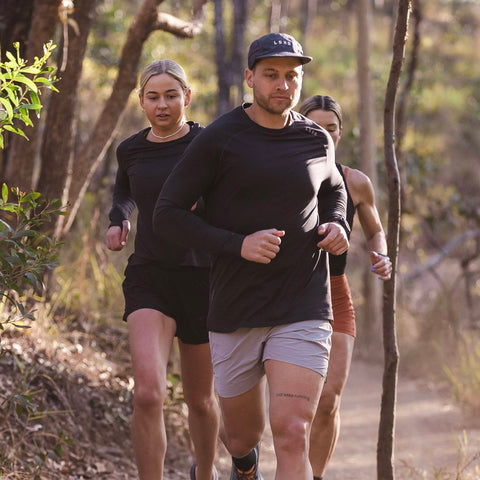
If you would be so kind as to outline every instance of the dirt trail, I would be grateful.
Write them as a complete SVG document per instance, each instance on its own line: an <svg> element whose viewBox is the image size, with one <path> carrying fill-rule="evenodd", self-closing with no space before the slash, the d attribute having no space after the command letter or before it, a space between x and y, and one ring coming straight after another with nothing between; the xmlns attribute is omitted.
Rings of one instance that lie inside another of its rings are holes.
<svg viewBox="0 0 480 480"><path fill-rule="evenodd" d="M462 418L460 411L447 396L428 388L420 382L400 377L398 384L396 423L395 460L396 475L398 479L434 478L433 473L445 467L447 472L454 472L459 456L455 441L466 430L469 445L468 454L480 453L480 428ZM381 396L382 368L356 359L353 364L349 380L344 394L342 406L342 428L337 448L325 476L326 480L372 480L376 478L376 447ZM274 480L275 462L270 429L266 429L261 449L261 470L265 480ZM227 475L230 467L228 458L222 456L220 463L222 478ZM469 478L480 479L480 475ZM480 460L476 464L480 470ZM472 464L469 472L474 470Z"/></svg>

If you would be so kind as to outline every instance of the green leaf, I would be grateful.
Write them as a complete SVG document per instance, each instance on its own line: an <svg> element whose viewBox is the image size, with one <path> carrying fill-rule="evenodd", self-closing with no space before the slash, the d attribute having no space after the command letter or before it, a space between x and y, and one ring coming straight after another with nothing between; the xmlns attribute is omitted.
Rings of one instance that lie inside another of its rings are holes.
<svg viewBox="0 0 480 480"><path fill-rule="evenodd" d="M22 68L22 73L33 74L35 75L40 73L40 69L38 67L34 66L30 66Z"/></svg>
<svg viewBox="0 0 480 480"><path fill-rule="evenodd" d="M16 405L16 413L18 418L21 418L24 410L22 406L18 403ZM7 53L9 53L8 51Z"/></svg>
<svg viewBox="0 0 480 480"><path fill-rule="evenodd" d="M14 64L17 65L17 63L16 59L13 54L9 51L6 51L5 54L8 59Z"/></svg>
<svg viewBox="0 0 480 480"><path fill-rule="evenodd" d="M28 202L36 200L40 197L41 197L41 193L37 192L31 192L23 197L21 200L21 202Z"/></svg>
<svg viewBox="0 0 480 480"><path fill-rule="evenodd" d="M19 102L19 100L17 96L17 92L19 89L17 86L13 85L9 86L8 86L3 90L5 90L12 104L16 107L18 106Z"/></svg>
<svg viewBox="0 0 480 480"><path fill-rule="evenodd" d="M56 92L58 92L58 89L55 88L53 84L49 79L43 77L39 77L35 79L36 83L41 83L46 85L47 87Z"/></svg>
<svg viewBox="0 0 480 480"><path fill-rule="evenodd" d="M2 210L10 212L16 212L16 206L11 204L7 204L2 206L1 209Z"/></svg>
<svg viewBox="0 0 480 480"><path fill-rule="evenodd" d="M33 122L32 122L28 113L28 109L20 107L19 112L17 118L24 122L25 125L29 126L33 126Z"/></svg>
<svg viewBox="0 0 480 480"><path fill-rule="evenodd" d="M8 187L6 183L3 183L2 187L2 191L1 192L2 198L5 203L8 201Z"/></svg>
<svg viewBox="0 0 480 480"><path fill-rule="evenodd" d="M46 85L51 86L52 84L50 80L44 77L39 77L35 79L36 83L41 83Z"/></svg>
<svg viewBox="0 0 480 480"><path fill-rule="evenodd" d="M12 227L5 221L1 219L0 220L0 231L2 232L6 232L11 233L14 231ZM3 205L0 209L1 210L3 210ZM8 203L7 205L9 205Z"/></svg>
<svg viewBox="0 0 480 480"><path fill-rule="evenodd" d="M28 86L29 88L35 92L39 91L38 90L38 88L36 84L30 79L29 78L22 75L17 75L14 81L22 83Z"/></svg>
<svg viewBox="0 0 480 480"><path fill-rule="evenodd" d="M59 457L61 457L62 453L62 446L60 443L56 445L54 451L55 449L55 454Z"/></svg>
<svg viewBox="0 0 480 480"><path fill-rule="evenodd" d="M39 97L36 92L32 91L29 92L31 101L33 105L31 106L35 106L41 108L41 103Z"/></svg>
<svg viewBox="0 0 480 480"><path fill-rule="evenodd" d="M38 232L31 230L22 230L14 233L11 238L16 238L29 237L34 237L38 235Z"/></svg>
<svg viewBox="0 0 480 480"><path fill-rule="evenodd" d="M3 106L6 112L7 112L8 118L10 121L13 117L13 109L10 102L7 99L0 97L0 102Z"/></svg>
<svg viewBox="0 0 480 480"><path fill-rule="evenodd" d="M29 140L28 138L22 130L11 125L5 125L2 127L6 130L21 136L28 140Z"/></svg>
<svg viewBox="0 0 480 480"><path fill-rule="evenodd" d="M22 104L21 108L27 110L41 110L42 106L41 104L30 104L24 103L26 104Z"/></svg>

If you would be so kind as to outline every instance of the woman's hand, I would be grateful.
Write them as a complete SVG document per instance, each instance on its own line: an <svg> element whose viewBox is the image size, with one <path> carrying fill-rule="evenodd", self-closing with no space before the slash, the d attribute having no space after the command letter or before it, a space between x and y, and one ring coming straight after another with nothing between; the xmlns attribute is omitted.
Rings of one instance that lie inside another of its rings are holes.
<svg viewBox="0 0 480 480"><path fill-rule="evenodd" d="M113 251L119 251L123 249L127 242L128 236L130 229L130 222L127 220L123 220L122 227L116 226L111 226L108 230L106 236L106 244L107 248Z"/></svg>
<svg viewBox="0 0 480 480"><path fill-rule="evenodd" d="M388 255L382 254L371 250L370 254L370 258L372 266L371 271L378 276L381 280L385 281L390 279L392 270L392 264Z"/></svg>

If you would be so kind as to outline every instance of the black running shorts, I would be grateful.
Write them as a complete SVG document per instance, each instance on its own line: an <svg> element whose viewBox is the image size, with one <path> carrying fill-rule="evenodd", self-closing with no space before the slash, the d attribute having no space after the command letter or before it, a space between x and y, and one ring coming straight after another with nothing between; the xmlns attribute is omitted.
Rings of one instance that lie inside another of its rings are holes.
<svg viewBox="0 0 480 480"><path fill-rule="evenodd" d="M177 326L176 335L182 342L189 344L197 344L208 343L208 332L206 326L209 298L209 268L189 267L178 267L178 269L168 269L151 263L139 265L128 265L125 271L125 279L122 286L125 299L125 312L123 318L126 322L128 316L134 311L145 308L154 309L175 320Z"/></svg>

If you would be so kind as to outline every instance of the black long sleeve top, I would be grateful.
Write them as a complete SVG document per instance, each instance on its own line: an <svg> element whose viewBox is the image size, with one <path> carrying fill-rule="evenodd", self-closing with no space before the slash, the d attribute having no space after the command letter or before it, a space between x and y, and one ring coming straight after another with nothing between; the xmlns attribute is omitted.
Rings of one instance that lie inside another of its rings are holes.
<svg viewBox="0 0 480 480"><path fill-rule="evenodd" d="M110 225L122 226L122 221L129 218L136 206L138 207L137 228L134 253L129 260L129 264L140 264L155 262L166 267L190 266L207 267L211 263L207 254L194 251L190 248L180 245L154 233L152 225L152 215L156 200L166 179L192 140L203 128L198 123L188 122L190 126L190 132L178 139L167 142L151 142L145 138L151 128L146 128L124 140L117 148L118 167L113 195L113 204L109 213Z"/></svg>
<svg viewBox="0 0 480 480"><path fill-rule="evenodd" d="M348 250L340 255L329 255L329 261L330 275L335 276L339 276L344 274L346 269L347 259ZM346 183L345 178L342 167L341 163L336 163L337 168L339 172L344 180L347 194L347 200L346 221L350 228L350 231L353 227L355 212L355 207L351 196ZM350 238L350 232L347 233L348 238Z"/></svg>
<svg viewBox="0 0 480 480"><path fill-rule="evenodd" d="M317 227L322 223L345 217L346 193L342 178L335 166L333 145L326 131L296 112L291 111L289 125L281 129L265 128L250 120L243 107L238 107L215 121L200 133L190 145L164 185L155 207L153 221L155 230L169 240L209 252L213 256L208 328L218 332L230 332L242 327L270 326L314 319L332 319L326 255L321 253L316 245L318 241ZM276 258L266 265L248 261L241 257L241 246L246 235L274 227L286 232ZM188 208L200 195L205 199L205 219L195 217Z"/></svg>

